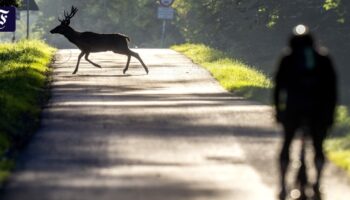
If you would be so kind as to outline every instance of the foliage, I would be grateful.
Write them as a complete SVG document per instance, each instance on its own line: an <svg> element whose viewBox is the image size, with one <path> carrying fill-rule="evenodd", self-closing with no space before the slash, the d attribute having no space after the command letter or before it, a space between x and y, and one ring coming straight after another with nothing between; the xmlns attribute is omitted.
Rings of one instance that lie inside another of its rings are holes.
<svg viewBox="0 0 350 200"><path fill-rule="evenodd" d="M337 138L332 138L326 141L326 145L325 145L328 157L330 160L340 167L348 171L348 172L350 176L350 134L348 135L343 137Z"/></svg>
<svg viewBox="0 0 350 200"><path fill-rule="evenodd" d="M270 96L269 92L271 91L272 83L264 74L253 68L248 66L240 61L228 57L228 55L220 51L208 47L202 44L186 44L173 46L171 48L184 54L190 58L196 63L200 64L211 72L213 76L217 79L224 88L232 92L237 93L245 97L254 99L266 103L270 103ZM349 132L350 128L350 116L347 107L343 106L338 106L336 113L336 121L335 130L336 134L326 141L326 147L328 158L334 162L337 165L349 171L350 175L350 136Z"/></svg>
<svg viewBox="0 0 350 200"><path fill-rule="evenodd" d="M341 0L325 0L324 5L323 3L323 8L327 11L329 10L338 8L340 4Z"/></svg>
<svg viewBox="0 0 350 200"><path fill-rule="evenodd" d="M0 160L0 184L6 179L7 179L10 174L9 171L14 168L14 162L10 160L5 159L1 159L3 160Z"/></svg>
<svg viewBox="0 0 350 200"><path fill-rule="evenodd" d="M215 49L213 49L201 44L186 44L182 45L172 46L171 48L184 54L190 58L196 63L200 64L211 72L214 77L218 80L223 87L229 91L242 95L247 98L251 98L265 102L269 102L269 95L268 91L270 90L272 86L271 82L268 77L261 72L254 68L249 66L238 60L230 58L224 53Z"/></svg>
<svg viewBox="0 0 350 200"><path fill-rule="evenodd" d="M10 161L2 159L5 153L11 148L18 148L25 143L28 138L38 125L42 105L48 97L45 89L47 81L48 66L55 50L41 41L32 40L30 41L23 41L16 43L4 43L0 44L0 120L0 171L0 179L6 175L6 171L12 166Z"/></svg>
<svg viewBox="0 0 350 200"><path fill-rule="evenodd" d="M245 60L248 64L256 66L268 74L273 73L276 58L280 51L287 43L287 39L291 32L292 27L300 23L307 24L317 34L317 38L330 48L330 52L334 55L342 74L346 74L347 57L346 53L350 46L349 40L350 35L345 33L350 32L349 15L350 1L340 0L314 0L306 1L302 0L286 1L264 0L176 0L173 5L176 11L174 20L167 22L167 28L165 46L187 42L194 43L202 43L214 48L219 49L235 57ZM79 10L77 14L72 20L72 27L79 31L92 31L104 33L119 32L129 35L132 40L130 46L135 47L159 47L162 27L162 21L157 18L158 0L139 0L135 1L115 0L102 0L98 2L90 0L63 0L59 1L43 0L37 0L40 10L38 18L31 35L37 37L41 36L51 45L61 48L76 48L73 44L61 36L49 34L49 30L58 25L57 17L62 16L64 10L69 10L72 5L76 6ZM18 32L24 30L21 23ZM349 96L348 100L350 104L350 92L345 91ZM347 85L348 81L344 81L340 85ZM18 36L24 35L19 33Z"/></svg>
<svg viewBox="0 0 350 200"><path fill-rule="evenodd" d="M342 106L338 107L336 116L336 120L338 123L345 124L350 123L349 113L346 107L345 106Z"/></svg>
<svg viewBox="0 0 350 200"><path fill-rule="evenodd" d="M345 106L341 106L337 108L336 117L336 123L334 132L335 132L326 142L325 146L328 156L329 159L337 165L348 171L349 175L350 173L350 132L349 134L350 126L350 118L348 110Z"/></svg>
<svg viewBox="0 0 350 200"><path fill-rule="evenodd" d="M213 62L223 58L226 57L226 54L220 51L211 48L202 44L184 44L180 45L175 45L171 47L173 49L179 52L183 53L190 58L196 63L202 63Z"/></svg>
<svg viewBox="0 0 350 200"><path fill-rule="evenodd" d="M264 0L204 0L200 1L192 0L176 0L174 6L177 12L177 16L175 24L188 43L201 43L225 52L232 57L239 58L243 60L250 65L256 66L267 74L272 75L275 71L278 56L283 48L288 44L288 40L294 26L301 23L308 25L316 37L316 41L323 45L327 46L332 57L334 58L339 74L349 74L348 61L348 57L347 53L350 49L350 35L345 33L350 32L350 17L349 13L350 5L350 1L340 0L316 0L306 1L302 0L286 1ZM340 77L339 83L340 87L341 101L350 106L350 92L347 88L350 83L350 79Z"/></svg>
<svg viewBox="0 0 350 200"><path fill-rule="evenodd" d="M54 50L42 42L33 40L34 41L22 41L15 44L6 43L0 45L0 99L1 103L0 114L1 118L0 123L0 132L6 135L10 140L19 137L32 127L37 120L40 109L39 105L40 105L43 91L46 81L47 66L50 61Z"/></svg>
<svg viewBox="0 0 350 200"><path fill-rule="evenodd" d="M345 150L347 151L337 151L328 153L328 158L337 165L342 168L345 169L348 173L350 176L350 150ZM350 140L350 138L347 139Z"/></svg>
<svg viewBox="0 0 350 200"><path fill-rule="evenodd" d="M250 44L252 48L256 49L256 44L263 43L269 37L289 33L292 27L301 22L308 24L313 31L314 28L321 29L327 29L330 23L336 22L336 16L332 17L329 12L325 12L319 8L323 6L323 2L317 1L308 1L298 0L285 2L269 0L260 1L256 0L243 1L239 0L231 1L233 0L205 0L201 1L189 0L176 0L174 5L178 12L177 25L182 32L188 42L204 42L209 45L217 47L221 49L228 49L237 42L244 45ZM332 6L335 1L339 3L340 0L332 0ZM231 49L240 48L240 44ZM331 4L326 2L324 5L326 7ZM265 42L272 44L270 39ZM259 36L257 41L256 36Z"/></svg>
<svg viewBox="0 0 350 200"><path fill-rule="evenodd" d="M224 58L211 62L203 63L203 67L204 66L212 72L214 76L218 79L223 79L220 81L224 87L230 91L239 90L243 88L251 87L260 88L267 88L265 89L271 88L271 83L269 79L261 72L245 64L240 61L228 58Z"/></svg>
<svg viewBox="0 0 350 200"><path fill-rule="evenodd" d="M21 0L0 0L0 6L12 6L19 7L17 6L21 5Z"/></svg>
<svg viewBox="0 0 350 200"><path fill-rule="evenodd" d="M131 46L146 47L156 47L160 45L161 29L162 23L157 17L156 13L158 4L156 0L140 0L134 1L116 0L110 1L106 0L102 0L98 2L91 0L70 0L54 1L42 0L38 3L39 7L43 8L36 25L35 30L41 32L48 43L61 48L74 47L64 38L60 36L50 34L49 31L59 24L56 17L62 17L65 10L70 11L71 6L73 5L79 9L75 17L71 21L71 26L78 31L90 31L102 33L112 33L119 32L128 35L131 39ZM174 27L171 23L167 23L168 31L166 41L167 44L171 42L178 41L182 39L179 32Z"/></svg>

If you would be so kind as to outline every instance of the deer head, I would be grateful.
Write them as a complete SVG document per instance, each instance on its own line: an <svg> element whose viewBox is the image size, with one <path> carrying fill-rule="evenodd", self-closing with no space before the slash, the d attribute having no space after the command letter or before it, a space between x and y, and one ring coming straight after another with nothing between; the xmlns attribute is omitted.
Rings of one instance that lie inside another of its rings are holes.
<svg viewBox="0 0 350 200"><path fill-rule="evenodd" d="M59 23L60 21L60 25L59 25L50 31L50 33L54 34L55 33L63 34L67 29L68 28L70 23L70 19L75 15L78 10L76 7L72 6L71 9L71 11L69 15L68 12L64 11L64 18L63 20L59 18L58 19Z"/></svg>

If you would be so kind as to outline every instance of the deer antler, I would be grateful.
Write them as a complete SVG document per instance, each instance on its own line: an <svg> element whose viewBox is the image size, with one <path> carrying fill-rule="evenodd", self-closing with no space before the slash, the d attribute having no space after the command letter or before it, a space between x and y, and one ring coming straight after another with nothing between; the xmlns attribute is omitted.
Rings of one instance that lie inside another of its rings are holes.
<svg viewBox="0 0 350 200"><path fill-rule="evenodd" d="M64 14L65 20L69 20L75 15L78 10L76 7L72 6L71 9L71 11L69 15L68 12L64 11Z"/></svg>
<svg viewBox="0 0 350 200"><path fill-rule="evenodd" d="M70 21L71 18L75 15L78 10L76 7L72 6L71 9L70 13L68 13L65 9L64 12L64 18L63 20L58 17L58 21L62 23L64 22L65 24L69 25Z"/></svg>

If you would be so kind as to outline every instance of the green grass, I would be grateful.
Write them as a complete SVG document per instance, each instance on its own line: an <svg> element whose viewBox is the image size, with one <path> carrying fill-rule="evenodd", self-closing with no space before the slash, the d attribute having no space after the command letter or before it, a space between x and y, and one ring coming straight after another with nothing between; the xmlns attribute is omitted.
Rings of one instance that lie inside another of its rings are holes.
<svg viewBox="0 0 350 200"><path fill-rule="evenodd" d="M170 47L174 50L184 54L198 64L206 68L219 82L227 90L251 99L257 100L264 103L269 104L271 103L271 94L272 82L266 75L258 70L230 57L223 52L213 49L201 44L185 44ZM345 169L350 173L350 136L349 132L350 128L350 119L347 108L341 105L337 110L336 123L334 130L337 133L326 141L325 147L329 159L337 165Z"/></svg>
<svg viewBox="0 0 350 200"><path fill-rule="evenodd" d="M173 46L170 48L187 56L191 59L196 63L206 68L219 82L225 89L229 91L242 96L246 98L251 99L257 100L266 103L270 103L270 92L272 87L272 83L270 79L262 72L258 70L253 67L247 65L240 61L236 59L231 58L223 52L206 46L201 44L185 44Z"/></svg>
<svg viewBox="0 0 350 200"><path fill-rule="evenodd" d="M347 171L350 176L350 132L349 134L350 126L350 117L348 111L348 110L345 106L341 106L337 108L336 124L334 130L335 133L326 141L325 146L328 158L334 163Z"/></svg>
<svg viewBox="0 0 350 200"><path fill-rule="evenodd" d="M340 167L346 170L350 176L350 134L349 136L341 138L333 138L326 141L327 157L334 163Z"/></svg>
<svg viewBox="0 0 350 200"><path fill-rule="evenodd" d="M37 127L40 120L41 107L48 97L48 93L46 89L49 69L48 66L54 54L55 50L43 42L36 40L30 40L16 43L4 43L0 44L0 120L0 181L7 177L9 169L13 167L13 162L3 158L4 154L10 149L15 149L21 147Z"/></svg>

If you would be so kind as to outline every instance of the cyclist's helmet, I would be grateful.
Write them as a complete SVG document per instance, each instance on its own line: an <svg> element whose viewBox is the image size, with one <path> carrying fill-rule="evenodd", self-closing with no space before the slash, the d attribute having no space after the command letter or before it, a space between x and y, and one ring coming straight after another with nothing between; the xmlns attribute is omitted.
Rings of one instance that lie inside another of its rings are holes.
<svg viewBox="0 0 350 200"><path fill-rule="evenodd" d="M308 27L302 24L299 24L293 28L293 33L289 41L289 44L290 46L293 50L302 48L313 47L314 43L313 37L310 32Z"/></svg>

